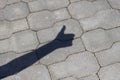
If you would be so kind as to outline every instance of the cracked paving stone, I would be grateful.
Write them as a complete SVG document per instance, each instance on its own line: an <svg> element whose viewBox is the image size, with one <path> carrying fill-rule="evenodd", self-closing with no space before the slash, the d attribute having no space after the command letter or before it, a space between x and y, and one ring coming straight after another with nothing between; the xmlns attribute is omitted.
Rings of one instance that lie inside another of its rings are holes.
<svg viewBox="0 0 120 80"><path fill-rule="evenodd" d="M46 9L50 10L54 10L67 7L69 3L69 1L67 0L35 0L37 1L33 1L28 3L31 11L34 12L32 11L37 11Z"/></svg>
<svg viewBox="0 0 120 80"><path fill-rule="evenodd" d="M20 52L22 52L34 49L37 47L38 43L37 37L35 32L28 30L20 32L13 34L13 35L10 39L12 43L11 42L13 49L13 51Z"/></svg>
<svg viewBox="0 0 120 80"><path fill-rule="evenodd" d="M10 23L7 21L0 21L0 39L3 39L8 38L12 35L12 31Z"/></svg>
<svg viewBox="0 0 120 80"><path fill-rule="evenodd" d="M77 38L81 36L82 32L81 26L80 25L78 21L71 19L70 19L56 23L53 27L55 28L53 28L55 32L55 34L59 34L57 33L60 32L61 29L65 24L66 28L65 33L68 34L74 34L75 36L75 38ZM62 39L65 40L70 40L68 39Z"/></svg>
<svg viewBox="0 0 120 80"><path fill-rule="evenodd" d="M92 53L88 52L84 52L82 53L76 54L69 56L65 62L62 62L58 63L48 66L51 74L52 80L57 80L63 78L67 76L71 76L79 78L85 76L92 74L98 73L96 72L99 70L99 66L96 59Z"/></svg>
<svg viewBox="0 0 120 80"><path fill-rule="evenodd" d="M120 26L120 22L119 24L120 20L120 15L119 11L112 9L106 9L108 10L103 10L98 12L96 15L89 18L81 19L80 21L82 28L83 26L84 31L93 30L91 29L101 28L99 27L106 29L115 28L113 27Z"/></svg>
<svg viewBox="0 0 120 80"><path fill-rule="evenodd" d="M97 29L97 30L90 31L83 34L82 39L83 39L83 43L85 44L87 50L93 52L94 52L106 49L112 46L113 42L113 41L109 35L105 30L101 29Z"/></svg>
<svg viewBox="0 0 120 80"><path fill-rule="evenodd" d="M113 47L107 50L103 51L102 51L98 53L96 53L96 56L101 66L105 66L115 63L120 62L120 42L115 43L113 46L111 46ZM109 60L108 61L108 59L109 59Z"/></svg>
<svg viewBox="0 0 120 80"><path fill-rule="evenodd" d="M22 1L20 0L7 0L7 4L13 4L14 3Z"/></svg>
<svg viewBox="0 0 120 80"><path fill-rule="evenodd" d="M120 80L120 63L117 63L115 64L101 68L99 73L98 73L100 80Z"/></svg>
<svg viewBox="0 0 120 80"><path fill-rule="evenodd" d="M120 1L118 0L108 0L110 4L112 7L113 8L120 9Z"/></svg>
<svg viewBox="0 0 120 80"><path fill-rule="evenodd" d="M7 0L0 0L0 9L4 8L6 6L7 2Z"/></svg>
<svg viewBox="0 0 120 80"><path fill-rule="evenodd" d="M51 80L50 77L49 73L46 67L42 65L34 65L28 68L13 76L11 76L7 78L3 79L4 80ZM29 74L29 75L28 76L28 74Z"/></svg>
<svg viewBox="0 0 120 80"><path fill-rule="evenodd" d="M12 4L5 7L4 11L5 19L9 20L13 20L22 18L26 17L29 13L29 11L26 3L19 2L21 3Z"/></svg>
<svg viewBox="0 0 120 80"><path fill-rule="evenodd" d="M110 7L105 0L98 0L93 2L85 1L78 1L80 2L71 3L68 8L70 12L70 14L71 14L73 18L79 19L89 17L93 15L97 12L101 10L107 9L110 8Z"/></svg>
<svg viewBox="0 0 120 80"><path fill-rule="evenodd" d="M111 37L114 42L120 41L120 28L118 27L119 28L110 29L112 30L107 30L108 33Z"/></svg>
<svg viewBox="0 0 120 80"><path fill-rule="evenodd" d="M52 26L55 21L55 17L52 12L46 11L41 11L43 12L31 13L28 17L28 21L30 25L30 28L33 30L38 30L47 28Z"/></svg>
<svg viewBox="0 0 120 80"><path fill-rule="evenodd" d="M63 48L58 49L54 51L40 60L40 63L42 63L46 65L48 65L58 62L65 60L68 55L76 53L83 51L85 51L84 47L82 43L81 39L76 39L74 40L73 41L73 45L69 47Z"/></svg>
<svg viewBox="0 0 120 80"><path fill-rule="evenodd" d="M28 29L29 28L27 23L26 19L22 19L20 20L12 21L11 24L13 31L11 32L16 32Z"/></svg>
<svg viewBox="0 0 120 80"><path fill-rule="evenodd" d="M94 74L89 76L83 77L77 80L99 80L99 77L98 79L97 75Z"/></svg>
<svg viewBox="0 0 120 80"><path fill-rule="evenodd" d="M0 53L2 53L7 52L12 50L11 45L11 41L8 39L4 39L6 40L1 40L0 43Z"/></svg>

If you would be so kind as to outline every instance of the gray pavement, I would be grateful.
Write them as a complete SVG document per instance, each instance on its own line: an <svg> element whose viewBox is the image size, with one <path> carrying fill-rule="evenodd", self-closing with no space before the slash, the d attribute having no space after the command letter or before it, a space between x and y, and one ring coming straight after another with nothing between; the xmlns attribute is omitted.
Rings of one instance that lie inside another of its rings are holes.
<svg viewBox="0 0 120 80"><path fill-rule="evenodd" d="M14 75L5 78L0 80L120 80L120 41L120 4L120 0L0 0L0 66L4 65L18 57L28 53L46 44L54 39L61 29L64 24L66 27L65 33L69 34L71 33L75 34L72 46L58 49L49 54L38 61L31 66L20 72ZM32 57L37 58L36 55Z"/></svg>

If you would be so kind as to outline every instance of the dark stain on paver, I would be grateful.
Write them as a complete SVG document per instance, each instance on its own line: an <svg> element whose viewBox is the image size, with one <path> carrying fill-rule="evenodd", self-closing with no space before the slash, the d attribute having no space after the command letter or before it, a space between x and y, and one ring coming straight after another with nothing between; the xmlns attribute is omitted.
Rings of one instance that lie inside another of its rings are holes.
<svg viewBox="0 0 120 80"><path fill-rule="evenodd" d="M72 42L74 37L74 34L64 34L65 29L66 29L65 25L64 25L60 32L59 32L57 36L54 40L43 46L37 49L32 52L26 54L17 58L16 58L13 60L4 65L0 66L0 79L7 77L11 75L13 75L21 71L30 66L39 60L43 57L47 55L53 51L57 49L65 47L72 46ZM38 57L36 58L32 57L35 56L34 55Z"/></svg>

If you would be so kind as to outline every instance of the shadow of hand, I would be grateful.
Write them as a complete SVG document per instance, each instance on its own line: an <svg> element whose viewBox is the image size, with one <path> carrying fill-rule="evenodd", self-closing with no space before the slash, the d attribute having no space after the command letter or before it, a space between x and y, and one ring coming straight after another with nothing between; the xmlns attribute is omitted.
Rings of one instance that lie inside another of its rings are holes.
<svg viewBox="0 0 120 80"><path fill-rule="evenodd" d="M65 47L72 46L72 41L74 38L74 34L64 34L66 27L65 25L64 25L60 32L58 34L56 38L54 39L59 41L59 45L57 46L61 47ZM57 42L57 44L58 44L58 43Z"/></svg>

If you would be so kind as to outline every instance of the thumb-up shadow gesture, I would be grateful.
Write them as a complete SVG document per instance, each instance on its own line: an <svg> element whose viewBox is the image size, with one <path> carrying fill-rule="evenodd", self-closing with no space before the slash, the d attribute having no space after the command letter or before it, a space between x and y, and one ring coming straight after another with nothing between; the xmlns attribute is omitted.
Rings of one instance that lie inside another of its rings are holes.
<svg viewBox="0 0 120 80"><path fill-rule="evenodd" d="M66 26L64 25L61 30L56 37L55 40L58 40L60 42L59 47L64 47L71 46L72 45L72 41L74 38L74 34L66 34L64 33L66 29Z"/></svg>

